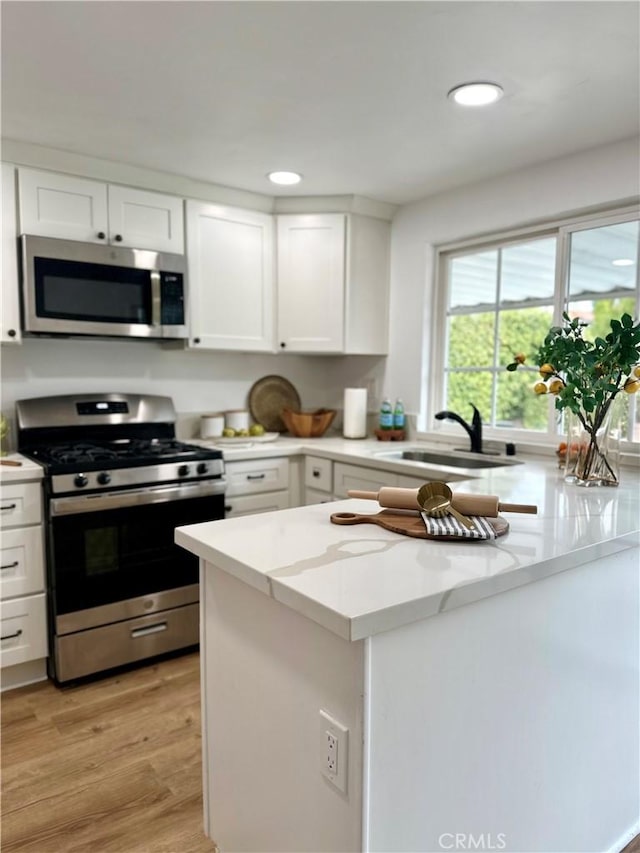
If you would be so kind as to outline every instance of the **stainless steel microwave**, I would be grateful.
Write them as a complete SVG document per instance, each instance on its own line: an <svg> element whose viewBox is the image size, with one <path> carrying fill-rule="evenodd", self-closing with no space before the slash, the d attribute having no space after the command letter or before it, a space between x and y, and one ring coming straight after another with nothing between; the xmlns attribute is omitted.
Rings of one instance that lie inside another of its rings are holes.
<svg viewBox="0 0 640 853"><path fill-rule="evenodd" d="M23 329L25 333L73 336L109 336L154 339L179 339L188 337L186 317L185 262L181 255L25 235L21 235Z"/></svg>

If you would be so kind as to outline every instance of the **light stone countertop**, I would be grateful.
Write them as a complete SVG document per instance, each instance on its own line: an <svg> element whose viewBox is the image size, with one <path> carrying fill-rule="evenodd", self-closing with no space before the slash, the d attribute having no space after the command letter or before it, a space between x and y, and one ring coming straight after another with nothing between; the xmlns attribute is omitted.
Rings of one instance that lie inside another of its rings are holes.
<svg viewBox="0 0 640 853"><path fill-rule="evenodd" d="M0 465L0 483L4 484L6 483L36 481L43 479L44 470L42 466L30 459L16 452L12 452L1 458L11 461L17 461L22 464L18 466Z"/></svg>
<svg viewBox="0 0 640 853"><path fill-rule="evenodd" d="M381 510L376 502L353 499L177 528L175 542L346 639L356 640L491 596L630 548L640 549L640 477L636 468L623 468L619 488L585 488L565 483L553 457L518 457L523 464L487 470L452 469L473 478L452 484L454 491L498 495L503 502L537 504L538 515L504 514L511 527L507 535L492 542L457 542L412 539L371 525L340 526L330 523L330 513L342 511L373 514ZM283 439L244 450L224 448L226 460L305 453L434 480L432 467L378 456L388 448L380 442L327 439ZM389 453L417 443L389 444Z"/></svg>

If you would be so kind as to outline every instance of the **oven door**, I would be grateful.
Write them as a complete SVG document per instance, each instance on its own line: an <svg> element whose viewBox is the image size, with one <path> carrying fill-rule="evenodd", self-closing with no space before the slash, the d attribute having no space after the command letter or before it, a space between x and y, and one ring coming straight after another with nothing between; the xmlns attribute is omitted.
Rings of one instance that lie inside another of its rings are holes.
<svg viewBox="0 0 640 853"><path fill-rule="evenodd" d="M176 526L224 518L224 480L211 480L102 494L75 496L51 499L49 510L49 580L52 611L57 634L90 627L94 624L93 613L100 622L103 614L108 613L113 622L129 615L125 602L134 599L151 602L156 594L198 585L198 559L173 543Z"/></svg>

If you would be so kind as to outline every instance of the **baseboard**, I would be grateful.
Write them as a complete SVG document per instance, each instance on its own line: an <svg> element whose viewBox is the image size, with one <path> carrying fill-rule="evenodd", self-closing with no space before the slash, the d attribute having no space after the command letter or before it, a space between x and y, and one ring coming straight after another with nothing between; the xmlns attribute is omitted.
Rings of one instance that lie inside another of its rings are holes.
<svg viewBox="0 0 640 853"><path fill-rule="evenodd" d="M621 836L615 844L609 848L609 850L604 853L620 853L640 832L640 818L630 829Z"/></svg>
<svg viewBox="0 0 640 853"><path fill-rule="evenodd" d="M0 671L0 692L18 688L47 679L47 658L40 659L2 668Z"/></svg>

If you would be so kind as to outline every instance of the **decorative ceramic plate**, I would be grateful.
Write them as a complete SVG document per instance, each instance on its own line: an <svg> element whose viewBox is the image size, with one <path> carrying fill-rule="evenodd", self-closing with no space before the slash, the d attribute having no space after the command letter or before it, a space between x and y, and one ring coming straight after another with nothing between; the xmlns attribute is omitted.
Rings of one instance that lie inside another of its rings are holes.
<svg viewBox="0 0 640 853"><path fill-rule="evenodd" d="M217 437L208 439L209 442L216 445L247 445L255 443L262 443L275 441L280 435L278 432L268 432L258 436L251 436Z"/></svg>
<svg viewBox="0 0 640 853"><path fill-rule="evenodd" d="M286 432L287 428L281 417L282 408L288 408L298 412L301 407L300 397L294 386L286 378L275 375L268 375L254 383L249 393L249 408L254 421L260 424L268 431Z"/></svg>

